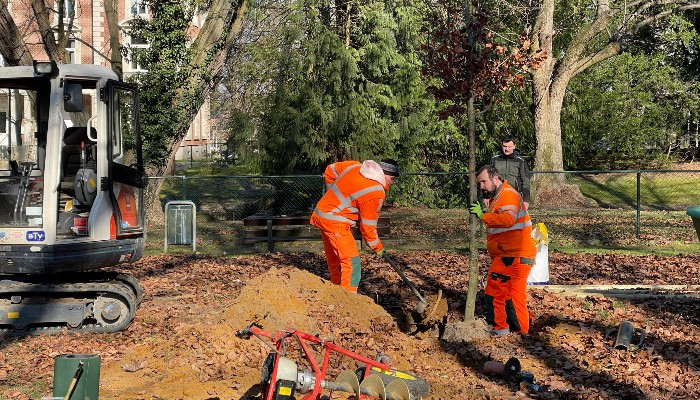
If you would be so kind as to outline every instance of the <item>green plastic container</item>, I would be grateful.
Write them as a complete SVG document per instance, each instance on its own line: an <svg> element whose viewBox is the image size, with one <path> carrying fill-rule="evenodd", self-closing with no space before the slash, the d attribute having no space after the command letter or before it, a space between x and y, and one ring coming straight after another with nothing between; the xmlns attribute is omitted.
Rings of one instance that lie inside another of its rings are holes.
<svg viewBox="0 0 700 400"><path fill-rule="evenodd" d="M694 206L687 209L687 214L691 217L697 234L699 239L700 239L700 206Z"/></svg>
<svg viewBox="0 0 700 400"><path fill-rule="evenodd" d="M72 400L98 400L99 394L100 367L101 361L100 356L95 354L65 354L54 357L54 373L53 396L62 398L67 395L72 381L78 368L80 360L83 362L83 370L75 386L75 388L70 398Z"/></svg>

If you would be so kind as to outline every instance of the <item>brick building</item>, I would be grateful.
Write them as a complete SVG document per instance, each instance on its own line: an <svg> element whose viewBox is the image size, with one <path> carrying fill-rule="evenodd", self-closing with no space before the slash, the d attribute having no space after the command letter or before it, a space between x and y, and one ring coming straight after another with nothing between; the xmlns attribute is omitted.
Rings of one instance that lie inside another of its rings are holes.
<svg viewBox="0 0 700 400"><path fill-rule="evenodd" d="M109 40L109 32L106 21L104 0L65 0L63 5L65 18L64 25L68 30L69 17L73 17L66 46L67 56L66 63L73 63L103 65L108 67L111 51ZM48 60L31 6L31 0L8 0L8 8L32 55L35 60ZM200 158L207 151L210 134L210 103L207 99L195 117L177 152L176 159ZM133 47L147 48L148 44L128 34L130 25L136 17L149 18L147 3L137 0L116 0L116 4L121 44ZM138 62L124 58L122 67L125 76L145 71ZM49 22L55 30L58 25L58 14L54 11L59 3L55 0L46 0L46 4L49 9ZM190 32L195 35L206 17L198 14L193 20Z"/></svg>

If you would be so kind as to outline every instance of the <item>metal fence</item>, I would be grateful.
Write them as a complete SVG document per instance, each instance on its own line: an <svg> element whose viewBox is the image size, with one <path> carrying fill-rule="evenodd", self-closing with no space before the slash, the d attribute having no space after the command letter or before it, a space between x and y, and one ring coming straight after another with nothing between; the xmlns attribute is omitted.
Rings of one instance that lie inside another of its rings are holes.
<svg viewBox="0 0 700 400"><path fill-rule="evenodd" d="M533 194L530 210L534 220L544 222L560 232L602 246L620 246L620 238L649 240L655 242L666 240L695 240L695 233L689 218L684 215L688 207L700 204L700 170L618 170L614 171L592 171L532 172L532 181L555 178L554 190ZM191 200L197 205L198 221L239 221L251 215L308 215L325 191L321 175L299 176L178 176L155 178L165 180L160 194L163 205L169 200ZM392 216L392 232L397 238L417 236L439 241L452 235L463 237L466 223L469 187L467 171L443 173L413 173L402 175L388 193L384 215Z"/></svg>
<svg viewBox="0 0 700 400"><path fill-rule="evenodd" d="M252 215L292 215L309 214L312 208L322 195L324 188L322 176L173 176L153 179L164 179L165 181L161 190L161 198L164 204L171 200L189 200L194 202L201 217L207 220L239 220Z"/></svg>

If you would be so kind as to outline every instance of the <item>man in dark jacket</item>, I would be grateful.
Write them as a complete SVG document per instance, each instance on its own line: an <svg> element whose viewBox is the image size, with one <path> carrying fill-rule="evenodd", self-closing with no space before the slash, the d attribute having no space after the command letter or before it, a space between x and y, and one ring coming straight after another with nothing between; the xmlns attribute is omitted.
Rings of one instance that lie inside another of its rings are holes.
<svg viewBox="0 0 700 400"><path fill-rule="evenodd" d="M501 178L506 181L521 194L525 209L529 209L530 197L530 176L527 161L520 156L512 135L507 135L502 139L501 153L493 157L490 164L497 169Z"/></svg>

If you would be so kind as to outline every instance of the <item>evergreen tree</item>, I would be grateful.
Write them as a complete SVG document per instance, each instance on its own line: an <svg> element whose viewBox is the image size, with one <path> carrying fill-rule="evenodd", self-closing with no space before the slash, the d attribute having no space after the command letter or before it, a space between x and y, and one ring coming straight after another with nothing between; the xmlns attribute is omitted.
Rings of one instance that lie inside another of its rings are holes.
<svg viewBox="0 0 700 400"><path fill-rule="evenodd" d="M420 168L428 158L423 149L435 126L434 103L425 89L416 50L422 2L352 1L338 3L332 8L322 1L308 0L293 2L287 13L268 26L274 28L273 33L248 45L246 61L265 69L264 74L247 67L237 68L248 74L236 77L237 82L247 81L248 88L255 87L261 95L253 108L238 105L252 114L251 118L256 124L254 144L260 152L258 161L261 172L275 174L298 172L320 172L328 163L343 159L376 159L387 157L397 158L405 169Z"/></svg>

